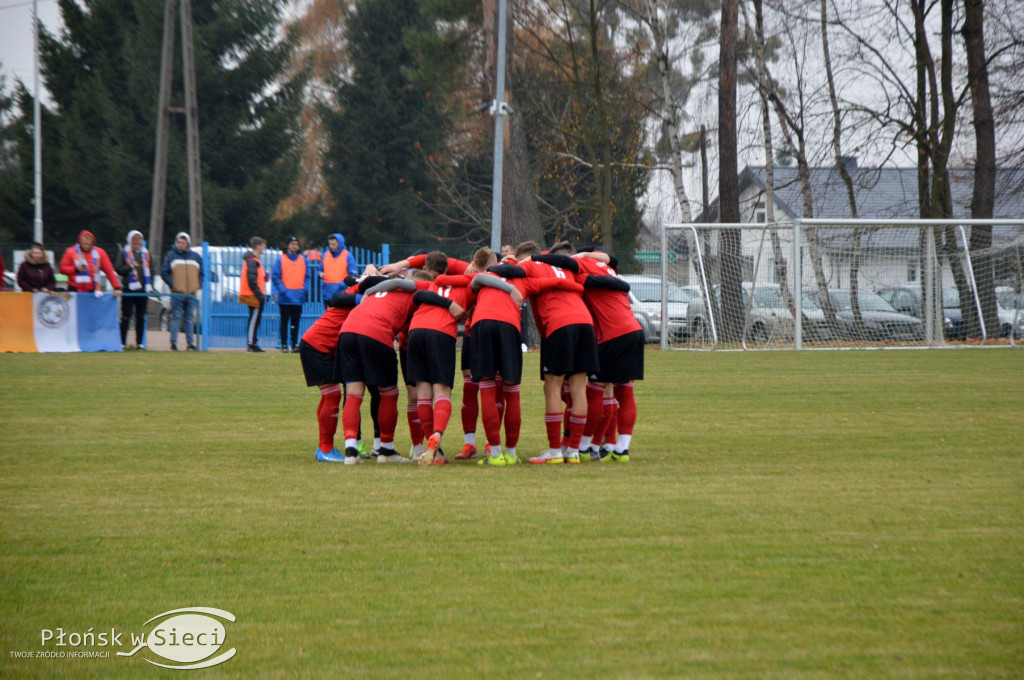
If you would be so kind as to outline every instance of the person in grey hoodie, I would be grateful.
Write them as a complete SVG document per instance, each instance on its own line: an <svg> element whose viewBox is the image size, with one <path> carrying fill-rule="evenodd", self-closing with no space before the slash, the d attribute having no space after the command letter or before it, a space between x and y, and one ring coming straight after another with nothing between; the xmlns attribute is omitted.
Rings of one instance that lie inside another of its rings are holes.
<svg viewBox="0 0 1024 680"><path fill-rule="evenodd" d="M194 336L195 315L197 307L197 299L195 295L201 287L203 279L202 257L190 249L190 236L184 232L179 232L175 238L174 246L166 253L161 270L162 278L174 295L171 300L170 345L172 351L177 351L177 335L181 324L184 319L184 328L188 350L195 351Z"/></svg>

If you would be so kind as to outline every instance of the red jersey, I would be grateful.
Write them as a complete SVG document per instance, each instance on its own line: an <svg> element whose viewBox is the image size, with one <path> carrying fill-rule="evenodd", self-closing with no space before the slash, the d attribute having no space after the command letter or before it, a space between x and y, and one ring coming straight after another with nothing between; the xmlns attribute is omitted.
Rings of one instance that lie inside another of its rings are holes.
<svg viewBox="0 0 1024 680"><path fill-rule="evenodd" d="M485 320L494 320L512 324L517 330L521 328L521 310L509 294L499 289L483 286L476 293L476 303L474 309L474 323ZM528 276L524 278L503 279L517 288L524 298L548 292L570 294L579 297L583 289L575 280L564 277L534 278ZM497 276L488 272L478 275ZM589 323L589 313L585 309Z"/></svg>
<svg viewBox="0 0 1024 680"><path fill-rule="evenodd" d="M470 274L452 275L442 275L436 278L434 282L438 287L451 287L453 290L462 288L461 298L452 296L452 298L465 309L467 313L464 319L464 335L469 336L474 321L471 309L475 301L476 296L469 287L472 279L476 274L472 273Z"/></svg>
<svg viewBox="0 0 1024 680"><path fill-rule="evenodd" d="M392 347L395 338L406 325L413 306L412 293L402 290L394 290L365 295L359 305L352 310L342 327L342 333L355 333L369 337ZM424 281L415 281L418 290L425 290L430 284Z"/></svg>
<svg viewBox="0 0 1024 680"><path fill-rule="evenodd" d="M409 331L416 329L426 329L439 331L454 337L458 336L458 323L446 307L425 303L419 305L414 311L409 326ZM467 305L468 288L465 284L460 286L439 286L436 281L431 283L428 290L454 302L465 309ZM469 277L459 277L464 278L468 284Z"/></svg>
<svg viewBox="0 0 1024 680"><path fill-rule="evenodd" d="M460 275L464 274L469 265L469 262L464 261L453 258L448 258L448 264L446 274L451 275ZM411 269L421 269L425 266L426 254L408 257L407 260Z"/></svg>
<svg viewBox="0 0 1024 680"><path fill-rule="evenodd" d="M303 335L301 339L316 350L333 355L336 353L337 342L340 335L342 326L354 307L346 307L338 308L330 307L313 324ZM352 286L344 292L354 294L358 293L358 286Z"/></svg>
<svg viewBox="0 0 1024 680"><path fill-rule="evenodd" d="M630 302L628 293L599 288L585 288L583 298L594 319L595 335L599 344L632 332L643 329L634 316ZM603 276L617 276L615 270L605 263L589 257L577 258L580 270L576 276L578 282L584 283L588 275Z"/></svg>
<svg viewBox="0 0 1024 680"><path fill-rule="evenodd" d="M563 290L553 290L532 298L535 312L539 320L539 324L543 337L548 337L555 331L571 324L593 324L593 319L580 293ZM545 263L528 260L519 264L526 271L529 278L551 279L576 279L573 273Z"/></svg>

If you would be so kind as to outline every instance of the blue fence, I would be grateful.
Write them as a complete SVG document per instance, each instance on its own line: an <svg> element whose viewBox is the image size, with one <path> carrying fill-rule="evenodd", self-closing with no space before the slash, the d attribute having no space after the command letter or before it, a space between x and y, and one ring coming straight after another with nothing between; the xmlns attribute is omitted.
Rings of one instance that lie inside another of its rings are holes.
<svg viewBox="0 0 1024 680"><path fill-rule="evenodd" d="M209 274L204 277L201 307L201 349L218 348L241 348L246 346L246 332L248 321L248 307L238 301L243 256L249 247L212 247L203 242L204 271ZM303 308L299 331L300 336L323 314L324 306L321 294L320 261L309 262L311 282ZM278 347L280 343L280 314L277 302L268 301L265 305L258 335L258 343L264 347ZM379 252L360 248L349 248L361 272L367 264L382 266L390 261L389 244L384 244ZM281 251L267 249L260 259L268 276L277 260L281 258ZM273 296L272 282L267 281L267 296Z"/></svg>

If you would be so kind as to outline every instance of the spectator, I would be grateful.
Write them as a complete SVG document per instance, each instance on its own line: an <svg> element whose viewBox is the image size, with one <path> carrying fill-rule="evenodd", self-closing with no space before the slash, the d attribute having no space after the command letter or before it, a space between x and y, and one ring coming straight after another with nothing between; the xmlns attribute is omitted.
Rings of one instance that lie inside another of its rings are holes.
<svg viewBox="0 0 1024 680"><path fill-rule="evenodd" d="M98 278L101 271L106 275L117 297L121 297L121 283L106 252L95 244L95 237L90 231L82 230L79 234L76 244L66 249L60 262L60 272L70 277L68 283L71 291L83 293L92 292L99 296L101 292Z"/></svg>
<svg viewBox="0 0 1024 680"><path fill-rule="evenodd" d="M264 351L258 344L258 332L266 297L266 274L260 259L266 247L266 241L259 237L253 236L250 241L251 249L244 254L242 271L240 279L240 290L239 301L249 306L249 319L247 329L247 351L260 353Z"/></svg>
<svg viewBox="0 0 1024 680"><path fill-rule="evenodd" d="M23 292L50 292L56 288L56 282L53 270L48 260L43 246L38 243L34 243L25 254L25 259L18 268L16 279L18 285Z"/></svg>
<svg viewBox="0 0 1024 680"><path fill-rule="evenodd" d="M322 279L322 251L315 247L310 247L304 251L304 255L307 261L310 273L310 279L305 302L320 300L320 287Z"/></svg>
<svg viewBox="0 0 1024 680"><path fill-rule="evenodd" d="M136 230L129 232L124 248L119 254L115 269L122 279L122 287L132 295L122 298L120 327L122 347L126 345L128 328L134 311L135 323L136 348L143 349L143 343L148 297L139 294L143 292L153 293L150 254L144 243L142 233Z"/></svg>
<svg viewBox="0 0 1024 680"><path fill-rule="evenodd" d="M165 256L161 270L162 278L174 294L171 299L170 345L171 351L177 351L177 336L183 321L188 351L197 351L194 341L195 314L197 306L196 293L200 290L203 279L202 257L190 249L190 236L185 232L180 232L176 235L174 245Z"/></svg>
<svg viewBox="0 0 1024 680"><path fill-rule="evenodd" d="M324 252L322 259L322 267L321 276L323 281L322 292L322 297L325 302L343 289L345 279L349 274L357 275L357 264L351 253L346 249L344 238L339 232L329 235L328 242L328 248Z"/></svg>
<svg viewBox="0 0 1024 680"><path fill-rule="evenodd" d="M504 260L508 258L514 257L514 253L515 249L511 244L504 244L501 248L501 255L500 260Z"/></svg>
<svg viewBox="0 0 1024 680"><path fill-rule="evenodd" d="M273 290L280 309L280 346L283 353L298 352L299 334L299 327L304 299L309 282L310 270L306 259L300 252L300 245L296 236L289 237L285 250L273 266L272 273ZM291 341L289 343L289 329Z"/></svg>

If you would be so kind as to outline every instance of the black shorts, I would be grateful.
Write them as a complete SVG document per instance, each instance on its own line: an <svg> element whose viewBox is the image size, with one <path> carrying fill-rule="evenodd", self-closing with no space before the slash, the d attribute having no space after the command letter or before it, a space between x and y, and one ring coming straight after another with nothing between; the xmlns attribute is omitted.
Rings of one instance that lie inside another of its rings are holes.
<svg viewBox="0 0 1024 680"><path fill-rule="evenodd" d="M389 387L397 385L398 371L394 348L367 336L345 331L338 339L338 361L340 365L340 376L343 382L359 382L378 387Z"/></svg>
<svg viewBox="0 0 1024 680"><path fill-rule="evenodd" d="M340 378L337 371L336 356L316 349L309 345L304 341L300 341L299 347L300 359L307 384L311 387L340 383Z"/></svg>
<svg viewBox="0 0 1024 680"><path fill-rule="evenodd" d="M581 323L568 325L558 329L541 342L541 380L546 375L567 376L580 373L592 374L597 372L600 367L593 325Z"/></svg>
<svg viewBox="0 0 1024 680"><path fill-rule="evenodd" d="M407 352L407 370L404 374L409 383L427 382L433 384L443 384L450 388L454 386L456 338L440 331L416 328L410 331Z"/></svg>
<svg viewBox="0 0 1024 680"><path fill-rule="evenodd" d="M415 380L409 379L408 374L407 358L408 356L407 349L400 347L398 350L399 364L404 384L408 386L415 386Z"/></svg>
<svg viewBox="0 0 1024 680"><path fill-rule="evenodd" d="M460 367L461 371L471 371L472 367L473 346L472 335L470 334L463 334L463 341L461 350Z"/></svg>
<svg viewBox="0 0 1024 680"><path fill-rule="evenodd" d="M591 380L603 383L624 384L634 380L642 380L644 376L644 359L645 343L643 330L638 330L612 339L598 345L598 353L601 369L590 375Z"/></svg>
<svg viewBox="0 0 1024 680"><path fill-rule="evenodd" d="M519 384L522 380L522 353L519 332L511 323L491 320L483 320L474 324L471 337L472 351L471 377L475 382L485 378L494 379L499 372L506 384Z"/></svg>

